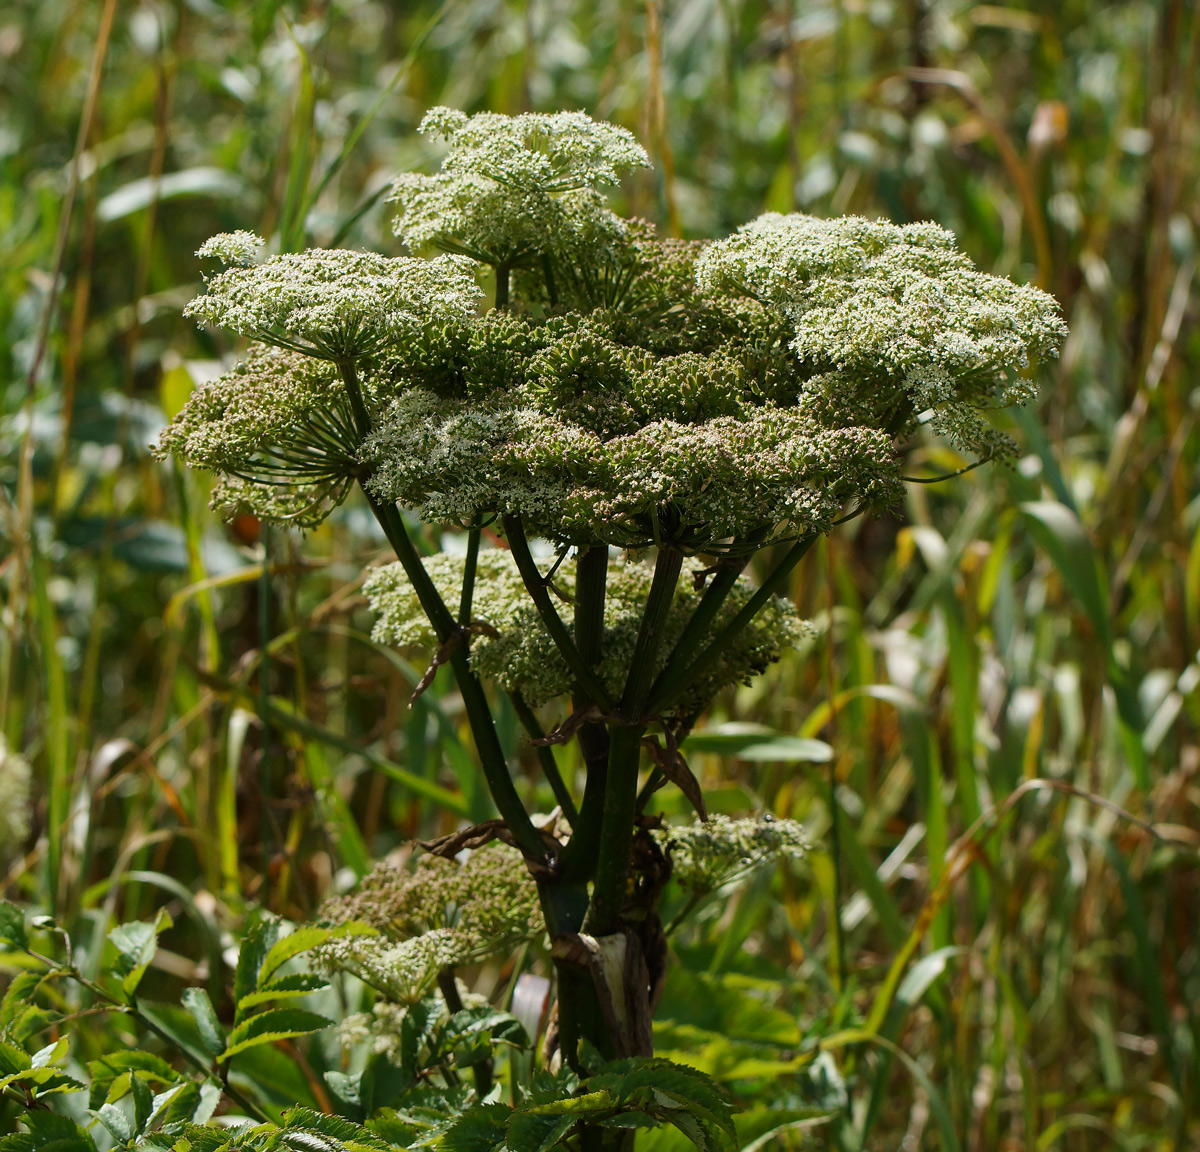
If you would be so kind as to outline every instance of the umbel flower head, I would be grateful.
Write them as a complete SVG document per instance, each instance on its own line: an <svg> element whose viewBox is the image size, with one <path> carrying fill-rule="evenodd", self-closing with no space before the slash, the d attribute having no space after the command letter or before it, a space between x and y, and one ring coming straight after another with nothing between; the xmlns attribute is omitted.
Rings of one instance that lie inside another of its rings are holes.
<svg viewBox="0 0 1200 1152"><path fill-rule="evenodd" d="M573 675L529 600L510 552L492 549L479 554L472 613L479 632L471 642L470 658L473 668L508 692L519 692L534 707L570 691ZM799 640L804 626L789 601L774 596L719 660L667 713L684 716L700 711L724 686L749 681ZM649 565L612 559L609 565L601 662L595 671L614 698L620 692L635 646L639 625L653 574ZM377 616L372 638L381 643L437 650L437 640L399 563L373 570L363 587ZM660 666L702 597L693 579L703 566L695 560L687 561L668 619ZM427 563L430 575L444 598L456 595L462 581L464 557L442 554ZM720 629L749 599L755 590L749 579L739 579L713 626ZM565 596L575 593L574 567L566 562L555 575L555 585Z"/></svg>
<svg viewBox="0 0 1200 1152"><path fill-rule="evenodd" d="M670 858L673 880L686 890L696 894L705 894L744 877L759 868L785 859L800 859L809 851L809 842L803 825L791 819L777 819L768 815L756 818L734 819L716 814L707 821L697 821L690 825L657 828L651 833Z"/></svg>
<svg viewBox="0 0 1200 1152"><path fill-rule="evenodd" d="M899 436L910 434L919 415L932 410L935 428L960 449L988 458L1009 454L1012 445L979 417L978 410L1029 401L1034 387L1019 375L1033 359L1055 356L1067 331L1052 297L1037 289L978 272L956 246L953 234L929 222L900 226L853 217L836 220L770 213L741 228L736 235L708 247L698 262L697 278L704 291L743 293L782 314L795 329L790 346L808 376L801 388L832 415L839 410L853 419Z"/></svg>
<svg viewBox="0 0 1200 1152"><path fill-rule="evenodd" d="M527 114L511 117L486 112L471 117L448 108L435 108L425 116L419 131L445 140L449 148L440 172L432 177L408 172L396 180L391 198L401 206L395 231L414 252L430 246L467 255L497 268L514 268L544 257L562 257L622 240L625 225L606 206L598 188L634 168L648 166L647 154L627 130L591 119L583 113Z"/></svg>
<svg viewBox="0 0 1200 1152"><path fill-rule="evenodd" d="M414 1003L429 991L441 969L475 961L512 948L544 933L535 885L519 852L500 843L473 851L463 863L433 855L423 856L414 872L381 862L350 894L328 901L320 911L321 919L335 923L364 922L379 930L379 936L338 937L313 950L316 961L327 970L348 970L397 1003Z"/></svg>
<svg viewBox="0 0 1200 1152"><path fill-rule="evenodd" d="M577 113L507 117L433 110L421 126L450 145L439 176L401 179L399 232L414 246L436 245L498 265L523 266L511 310L476 317L474 266L460 255L425 260L346 252L311 252L256 260L259 240L241 232L213 239L201 252L234 261L189 308L189 314L299 355L336 362L340 376L355 372L363 401L349 423L340 383L259 353L183 412L161 443L193 463L218 470L217 506L308 525L319 521L357 478L381 501L398 501L433 523L476 524L484 516L517 515L528 531L561 545L672 546L690 554L753 549L826 531L845 512L885 508L902 498L899 449L924 421L982 460L1010 453L1011 443L982 419L981 410L1030 399L1027 364L1055 353L1065 330L1050 296L974 270L948 233L934 225L769 214L711 245L659 240L645 223L618 221L595 190L646 159L628 132Z"/></svg>
<svg viewBox="0 0 1200 1152"><path fill-rule="evenodd" d="M213 237L197 253L232 261L234 265L207 282L206 292L187 305L185 315L266 343L339 363L370 359L408 331L433 318L464 320L480 295L470 261L450 255L427 261L406 257L390 258L371 253L342 250L316 250L272 256L257 265L246 261L255 237L245 232Z"/></svg>
<svg viewBox="0 0 1200 1152"><path fill-rule="evenodd" d="M333 365L289 350L256 344L230 371L198 387L152 449L161 458L172 453L192 466L215 472L219 478L212 497L213 508L230 516L249 512L271 522L310 526L318 523L343 499L360 468L356 453L357 438L345 388ZM369 400L374 400L377 379L368 375L364 383Z"/></svg>

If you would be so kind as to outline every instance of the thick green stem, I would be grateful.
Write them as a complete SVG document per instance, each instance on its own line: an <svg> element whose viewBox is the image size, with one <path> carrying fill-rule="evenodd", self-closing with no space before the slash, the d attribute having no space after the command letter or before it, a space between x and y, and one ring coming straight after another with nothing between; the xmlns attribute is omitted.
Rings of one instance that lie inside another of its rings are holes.
<svg viewBox="0 0 1200 1152"><path fill-rule="evenodd" d="M740 634L772 597L780 591L791 572L811 547L817 537L813 534L796 541L749 601L717 634L703 651L691 664L669 677L661 677L649 701L648 712L659 712L673 704L688 687L717 661L734 638Z"/></svg>
<svg viewBox="0 0 1200 1152"><path fill-rule="evenodd" d="M578 812L573 798L560 772L551 747L542 744L535 744L540 767L559 805L574 828L578 821ZM520 692L515 691L510 694L518 719L531 739L535 741L544 739L545 733L536 716Z"/></svg>
<svg viewBox="0 0 1200 1152"><path fill-rule="evenodd" d="M583 660L593 668L601 661L602 653L608 560L608 547L601 545L580 549L576 566L576 593L574 622L575 642Z"/></svg>
<svg viewBox="0 0 1200 1152"><path fill-rule="evenodd" d="M483 771L494 802L520 850L529 860L544 861L546 851L541 835L532 823L515 788L482 685L470 667L467 652L460 643L451 652L450 661L473 735ZM395 504L379 502L368 490L368 500L418 596L419 601L443 644L455 634L457 626L432 582L411 541Z"/></svg>
<svg viewBox="0 0 1200 1152"><path fill-rule="evenodd" d="M620 705L622 715L629 720L641 720L654 675L654 668L661 646L683 562L683 554L674 548L659 548L653 578Z"/></svg>
<svg viewBox="0 0 1200 1152"><path fill-rule="evenodd" d="M495 309L507 309L509 305L510 285L510 267L506 264L502 264L495 267L496 288L495 295Z"/></svg>
<svg viewBox="0 0 1200 1152"><path fill-rule="evenodd" d="M584 928L595 937L617 932L628 885L636 807L638 774L644 725L615 725L610 734L610 749L602 821L602 828L592 896Z"/></svg>
<svg viewBox="0 0 1200 1152"><path fill-rule="evenodd" d="M669 684L678 673L686 668L707 635L715 619L748 562L748 557L729 557L720 561L699 604L676 643L650 691L651 700L658 699L663 685Z"/></svg>
<svg viewBox="0 0 1200 1152"><path fill-rule="evenodd" d="M573 823L573 836L561 856L560 869L566 881L587 883L593 877L599 847L609 751L608 732L604 722L584 723L577 736L585 767L585 788L578 821ZM580 550L577 562L574 628L575 642L582 658L591 669L596 667L603 655L603 634L608 564L608 547L601 545ZM576 710L586 709L588 702L580 693L572 701Z"/></svg>
<svg viewBox="0 0 1200 1152"><path fill-rule="evenodd" d="M645 705L682 566L683 555L674 548L659 549L653 578L620 705L624 723L614 725L610 733L610 745L601 836L592 898L586 924L593 935L607 935L618 929L628 881L637 808L637 790L642 738L645 730Z"/></svg>
<svg viewBox="0 0 1200 1152"><path fill-rule="evenodd" d="M548 631L578 682L579 687L592 703L606 713L612 709L612 700L591 668L583 658L552 602L549 591L530 552L523 525L519 517L506 515L503 520L505 534L526 588Z"/></svg>

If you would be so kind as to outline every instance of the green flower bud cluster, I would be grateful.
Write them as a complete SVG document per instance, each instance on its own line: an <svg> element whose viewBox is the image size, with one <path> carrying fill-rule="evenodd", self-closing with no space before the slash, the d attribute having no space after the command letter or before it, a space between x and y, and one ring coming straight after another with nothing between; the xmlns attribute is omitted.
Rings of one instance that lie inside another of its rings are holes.
<svg viewBox="0 0 1200 1152"><path fill-rule="evenodd" d="M215 471L219 479L212 496L212 506L230 516L250 512L271 522L316 525L344 498L361 466L357 458L357 438L344 386L331 363L289 350L255 344L231 370L199 387L163 433L153 451L161 459L173 453L193 466ZM366 382L373 397L375 380Z"/></svg>
<svg viewBox="0 0 1200 1152"><path fill-rule="evenodd" d="M520 692L532 706L570 692L574 677L531 603L509 551L496 549L479 554L472 613L479 630L471 639L470 663L479 675L493 679L505 691ZM791 603L775 596L710 669L674 706L670 715L689 715L705 706L722 687L749 681L800 639L804 628ZM612 559L609 566L601 662L595 671L611 694L618 696L628 670L653 573L645 563ZM377 642L437 650L436 638L400 565L394 564L373 570L363 587L377 616L373 637ZM666 626L659 668L696 608L701 595L693 578L703 567L697 560L686 562ZM426 563L430 576L444 597L456 596L463 577L464 558L443 553ZM712 628L717 630L748 602L755 590L750 581L740 577ZM566 561L554 576L554 585L565 597L575 593L574 565Z"/></svg>
<svg viewBox="0 0 1200 1152"><path fill-rule="evenodd" d="M732 537L789 537L825 530L849 501L881 508L901 498L893 439L883 430L859 426L832 426L819 400L801 394L784 406L767 394L791 368L793 395L803 388L796 366L763 349L765 324L754 323L709 353L684 349L668 356L621 340L625 333L604 312L536 320L511 317L494 327L470 356L463 356L461 339L448 338L439 358L435 337L422 342L419 371L412 373L402 352L397 369L405 383L362 450L372 469L371 487L379 497L416 508L428 521L466 523L481 513L520 514L531 532L569 544L605 543L630 549L669 542L689 553L705 551Z"/></svg>
<svg viewBox="0 0 1200 1152"><path fill-rule="evenodd" d="M698 821L689 826L663 827L653 831L653 836L671 859L672 879L686 890L696 894L708 893L745 876L759 867L786 859L798 860L808 852L810 845L802 823L789 819L777 819L770 816L737 820L716 814L704 822Z"/></svg>

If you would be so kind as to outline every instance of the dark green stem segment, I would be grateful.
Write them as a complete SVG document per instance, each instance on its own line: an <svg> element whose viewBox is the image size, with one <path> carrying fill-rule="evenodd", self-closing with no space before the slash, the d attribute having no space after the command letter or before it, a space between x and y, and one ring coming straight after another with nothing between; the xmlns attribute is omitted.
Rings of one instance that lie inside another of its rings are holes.
<svg viewBox="0 0 1200 1152"><path fill-rule="evenodd" d="M593 878L599 848L609 751L608 731L603 721L585 723L576 735L585 766L585 787L578 822L573 825L573 835L561 858L560 865L563 876L570 881L587 882ZM608 548L604 544L580 549L576 569L574 630L575 642L581 657L593 670L602 659L605 602L608 571ZM579 711L587 708L589 701L580 692L573 697L573 707Z"/></svg>
<svg viewBox="0 0 1200 1152"><path fill-rule="evenodd" d="M580 549L576 566L576 593L574 622L575 642L583 660L594 669L602 657L606 587L608 572L608 546L600 545Z"/></svg>
<svg viewBox="0 0 1200 1152"><path fill-rule="evenodd" d="M468 546L465 560L458 621L460 626L466 628L471 622L472 604L480 545L481 531L480 527L471 527L468 533Z"/></svg>
<svg viewBox="0 0 1200 1152"><path fill-rule="evenodd" d="M560 772L552 750L548 745L535 745L540 767L559 805L574 828L578 821L578 812L573 798ZM510 695L519 721L532 740L536 741L545 738L545 732L536 716L520 692L513 691Z"/></svg>
<svg viewBox="0 0 1200 1152"><path fill-rule="evenodd" d="M482 685L469 666L467 651L459 644L453 648L450 659L490 793L518 848L530 861L545 862L546 851L541 834L533 825L515 788ZM420 559L394 502L379 500L363 482L362 486L370 507L395 552L440 642L445 644L457 636L459 628ZM341 365L341 370L360 437L369 434L371 423L353 365Z"/></svg>
<svg viewBox="0 0 1200 1152"><path fill-rule="evenodd" d="M683 561L683 554L675 548L663 547L658 552L653 579L640 627L620 706L621 713L627 720L639 722L644 719L643 710L649 695L658 655L661 648Z"/></svg>
<svg viewBox="0 0 1200 1152"><path fill-rule="evenodd" d="M532 823L515 788L482 685L470 667L467 652L461 644L454 647L450 659L490 793L515 842L528 860L545 861L546 851L541 835ZM418 596L419 601L443 643L455 634L457 626L428 575L409 537L395 504L379 502L368 490L368 500Z"/></svg>
<svg viewBox="0 0 1200 1152"><path fill-rule="evenodd" d="M575 677L580 688L592 703L606 713L612 710L612 701L596 674L583 658L552 602L548 589L530 552L523 525L519 517L507 514L503 519L505 534L526 588L551 636Z"/></svg>
<svg viewBox="0 0 1200 1152"><path fill-rule="evenodd" d="M591 902L585 922L585 930L597 937L617 932L628 884L636 808L638 773L644 724L614 726L610 734L610 750L602 820L602 828Z"/></svg>
<svg viewBox="0 0 1200 1152"><path fill-rule="evenodd" d="M813 534L796 541L749 601L716 635L703 651L691 664L669 677L661 677L647 705L647 710L652 713L659 712L673 704L684 691L716 662L734 638L742 632L774 594L780 591L791 572L815 542L817 535Z"/></svg>
<svg viewBox="0 0 1200 1152"><path fill-rule="evenodd" d="M495 309L507 309L509 305L511 268L507 263L495 266L496 289L495 294Z"/></svg>
<svg viewBox="0 0 1200 1152"><path fill-rule="evenodd" d="M682 553L672 548L660 548L620 707L624 723L614 724L609 735L610 744L601 833L593 893L585 927L594 935L607 935L618 930L628 882L637 805L638 781L642 737L646 728L645 705L683 562Z"/></svg>
<svg viewBox="0 0 1200 1152"><path fill-rule="evenodd" d="M651 689L651 699L658 699L663 685L669 684L678 673L686 668L707 635L715 619L748 562L748 557L726 557L719 562L695 611L685 627Z"/></svg>

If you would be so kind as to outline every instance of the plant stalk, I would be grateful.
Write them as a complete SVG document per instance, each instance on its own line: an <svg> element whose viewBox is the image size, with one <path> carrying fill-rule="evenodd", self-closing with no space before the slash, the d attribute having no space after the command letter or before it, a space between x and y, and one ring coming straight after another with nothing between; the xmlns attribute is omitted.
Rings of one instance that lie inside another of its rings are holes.
<svg viewBox="0 0 1200 1152"><path fill-rule="evenodd" d="M450 659L492 799L522 853L531 861L544 862L546 854L542 836L533 825L515 788L482 685L470 667L466 650L459 644L453 648ZM364 477L359 480L372 511L397 555L414 590L441 643L445 644L458 634L458 626L425 568L394 502L380 500L366 486ZM353 365L342 365L341 370L360 437L368 435L372 426Z"/></svg>
<svg viewBox="0 0 1200 1152"><path fill-rule="evenodd" d="M746 605L724 626L696 659L684 669L663 680L652 694L648 706L648 712L656 713L671 705L701 675L708 670L765 605L783 586L791 572L815 542L817 535L813 534L796 541Z"/></svg>
<svg viewBox="0 0 1200 1152"><path fill-rule="evenodd" d="M506 515L503 519L504 530L511 550L527 590L552 638L575 676L583 693L604 712L611 711L613 704L611 698L592 669L584 659L553 604L545 583L530 552L523 524L518 516Z"/></svg>

